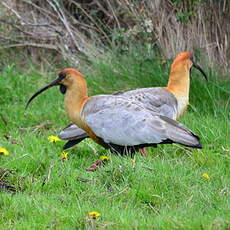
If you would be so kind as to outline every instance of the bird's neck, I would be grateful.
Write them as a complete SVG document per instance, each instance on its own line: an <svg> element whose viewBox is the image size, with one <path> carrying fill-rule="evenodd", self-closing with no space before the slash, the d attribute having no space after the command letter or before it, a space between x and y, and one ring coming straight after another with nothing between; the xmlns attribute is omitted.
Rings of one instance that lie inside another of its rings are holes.
<svg viewBox="0 0 230 230"><path fill-rule="evenodd" d="M73 79L72 83L68 86L67 85L67 90L65 96L64 102L66 111L69 117L69 119L80 127L82 127L84 122L83 121L81 117L81 112L85 104L89 98L88 95L88 91L86 83L87 82L83 79L85 78L75 78L77 79Z"/></svg>
<svg viewBox="0 0 230 230"><path fill-rule="evenodd" d="M81 114L85 104L91 98L88 96L88 92L86 82L82 77L82 79L78 77L69 85L71 86L67 86L67 90L65 96L64 102L66 111L68 115L70 120L74 123L80 128L86 131L91 138L96 142L101 145L107 148L108 148L103 141L98 138L85 121Z"/></svg>
<svg viewBox="0 0 230 230"><path fill-rule="evenodd" d="M188 104L189 104L189 96L190 80L190 76L189 69L187 69L183 66L184 67L176 68L172 69L168 83L167 87L164 88L172 93L173 93L177 100L178 105L177 106L177 112L176 119L177 119L182 116L186 109Z"/></svg>
<svg viewBox="0 0 230 230"><path fill-rule="evenodd" d="M171 92L178 98L182 97L189 98L190 79L190 74L189 69L184 66L183 67L177 68L175 68L171 70L169 79L167 87L165 87L165 89Z"/></svg>

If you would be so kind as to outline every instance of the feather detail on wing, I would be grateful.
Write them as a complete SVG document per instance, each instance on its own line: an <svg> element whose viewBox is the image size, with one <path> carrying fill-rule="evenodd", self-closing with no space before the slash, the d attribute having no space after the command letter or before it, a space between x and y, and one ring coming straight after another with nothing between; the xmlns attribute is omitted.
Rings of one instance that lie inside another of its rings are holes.
<svg viewBox="0 0 230 230"><path fill-rule="evenodd" d="M147 107L152 110L160 114L168 117L174 119L176 119L178 110L177 112L178 107L177 100L174 95L170 92L161 87L153 87L151 88L142 88L119 93L118 95L141 102L142 103Z"/></svg>
<svg viewBox="0 0 230 230"><path fill-rule="evenodd" d="M72 123L70 124L61 131L58 136L59 136L60 139L65 140L73 140L80 139L88 137L88 134L82 129L81 129L76 125Z"/></svg>
<svg viewBox="0 0 230 230"><path fill-rule="evenodd" d="M83 118L93 132L105 142L123 146L134 146L144 144L154 144L163 143L170 140L170 141L194 147L199 145L199 142L197 138L189 129L177 122L169 118L162 116L155 112L149 109L144 105L134 100L129 100L126 98L118 96L104 95L92 97L86 104L82 113Z"/></svg>
<svg viewBox="0 0 230 230"><path fill-rule="evenodd" d="M175 119L177 115L177 101L174 95L170 92L161 87L156 87L152 88L143 88L134 90L126 91L120 91L113 94L114 95L119 96L123 96L131 100L136 100L146 105L144 106L149 108L148 109L170 118ZM72 123L65 128L60 132L59 137L64 140L76 140L76 142L72 142L65 145L65 147L67 147L71 145L71 147L75 144L80 142L80 140L83 140L82 137L88 137L88 134L83 130L77 127L78 126Z"/></svg>

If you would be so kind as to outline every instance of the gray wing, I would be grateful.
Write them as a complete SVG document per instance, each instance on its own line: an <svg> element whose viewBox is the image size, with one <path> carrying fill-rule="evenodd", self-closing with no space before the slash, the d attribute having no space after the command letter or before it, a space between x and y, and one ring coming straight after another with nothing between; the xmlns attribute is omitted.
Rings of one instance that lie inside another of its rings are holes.
<svg viewBox="0 0 230 230"><path fill-rule="evenodd" d="M177 113L177 101L174 95L168 91L160 87L155 87L153 88L143 88L134 90L126 91L122 91L114 93L114 95L118 96L122 96L132 100L136 100L140 102L145 104L145 106L149 109L154 111L160 114L168 117L174 119L176 119ZM70 124L60 132L59 137L64 140L71 140L81 138L82 138L82 136L88 137L85 131L79 128L74 124Z"/></svg>
<svg viewBox="0 0 230 230"><path fill-rule="evenodd" d="M178 122L166 117L160 115L152 110L149 110L148 107L134 100L128 99L124 97L108 95L93 96L86 104L83 109L82 115L85 121L96 135L101 138L107 143L111 143L123 146L132 146L144 144L155 144L162 143L168 140L185 145L195 147L200 145L197 137L188 129Z"/></svg>
<svg viewBox="0 0 230 230"><path fill-rule="evenodd" d="M134 90L132 90L124 92L120 92L118 95L138 101L145 104L148 108L160 114L168 117L174 119L176 119L177 115L177 101L174 95L170 92L161 87L153 87L151 88L142 88Z"/></svg>
<svg viewBox="0 0 230 230"><path fill-rule="evenodd" d="M58 136L59 136L59 138L63 140L67 140L67 141L63 147L64 151L66 149L68 149L79 143L86 138L88 138L89 137L87 133L83 130L76 126L75 124L71 123L60 132Z"/></svg>
<svg viewBox="0 0 230 230"><path fill-rule="evenodd" d="M80 139L86 137L84 138L88 137L88 135L85 131L81 129L77 126L74 124L72 123L70 124L61 131L58 136L59 136L60 139L65 140L71 140Z"/></svg>

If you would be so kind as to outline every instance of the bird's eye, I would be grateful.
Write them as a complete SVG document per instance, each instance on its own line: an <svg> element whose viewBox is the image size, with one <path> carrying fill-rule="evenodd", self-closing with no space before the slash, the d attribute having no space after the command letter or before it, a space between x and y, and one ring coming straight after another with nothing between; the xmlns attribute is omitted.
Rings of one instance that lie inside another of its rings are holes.
<svg viewBox="0 0 230 230"><path fill-rule="evenodd" d="M60 72L59 77L60 80L65 78L66 76L66 74L62 73L61 74Z"/></svg>
<svg viewBox="0 0 230 230"><path fill-rule="evenodd" d="M59 90L60 88L60 92L63 94L65 94L67 89L65 88L67 87L61 84Z"/></svg>

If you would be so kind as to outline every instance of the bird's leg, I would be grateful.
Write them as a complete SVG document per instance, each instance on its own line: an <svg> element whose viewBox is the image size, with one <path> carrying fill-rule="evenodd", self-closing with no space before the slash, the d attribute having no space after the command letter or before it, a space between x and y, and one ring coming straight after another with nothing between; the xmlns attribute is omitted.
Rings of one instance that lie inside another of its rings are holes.
<svg viewBox="0 0 230 230"><path fill-rule="evenodd" d="M148 154L148 150L147 152L146 148L139 148L139 152L140 152L142 156L147 156Z"/></svg>

